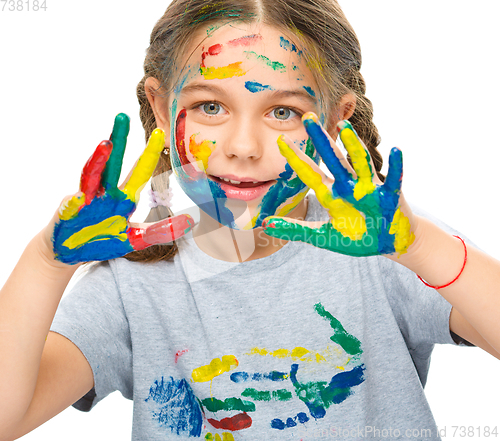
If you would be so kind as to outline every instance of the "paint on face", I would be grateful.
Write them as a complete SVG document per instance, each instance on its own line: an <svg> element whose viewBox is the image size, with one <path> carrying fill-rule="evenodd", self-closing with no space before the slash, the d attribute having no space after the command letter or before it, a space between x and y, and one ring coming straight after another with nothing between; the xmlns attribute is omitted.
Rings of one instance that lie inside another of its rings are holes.
<svg viewBox="0 0 500 441"><path fill-rule="evenodd" d="M262 36L259 34L251 34L253 35L249 35L245 36L232 40L227 43L228 45L233 47L240 46L250 46L255 44L260 41L262 41Z"/></svg>
<svg viewBox="0 0 500 441"><path fill-rule="evenodd" d="M197 143L192 133L186 134L186 110L182 109L177 115L177 100L182 98L182 88L175 88L176 94L171 111L171 121L176 121L171 130L172 136L171 145L176 147L171 152L172 167L182 189L205 212L223 225L234 229L245 230L260 227L265 218L274 214L285 216L301 202L309 190L288 164L278 176L273 184L266 188L267 193L263 196L259 195L260 201L248 206L251 211L250 216L242 216L246 208L226 195L222 184L215 179L209 179L205 172L209 168L210 158L216 145L217 137L212 135L209 139L198 138L204 132L197 129ZM234 78L229 84L242 84L246 91L255 94L259 92L277 90L275 83L281 85L281 78L274 76L273 81L268 83L257 79L264 74L262 67L274 70L269 75L280 74L287 71L287 66L280 61L271 61L283 50L278 47L261 55L254 51L248 51L247 47L262 42L264 38L259 34L243 35L242 37L224 40L205 49L201 47L201 61L199 70L194 71L189 80L216 80L218 88L224 85L219 80ZM253 81L242 81L237 78L244 75L251 68L258 74ZM320 159L311 143L307 144L306 153L318 163ZM224 61L215 66L209 64L211 56ZM296 144L305 144L305 139L297 139ZM196 161L190 164L189 157ZM249 64L248 60L258 62ZM241 214L235 213L241 209Z"/></svg>
<svg viewBox="0 0 500 441"><path fill-rule="evenodd" d="M244 51L244 54L245 52L247 58L251 59L255 59L261 62L275 71L281 72L282 73L286 72L286 66L283 64L277 61L273 61L271 60L267 57L263 55L260 55L253 51Z"/></svg>
<svg viewBox="0 0 500 441"><path fill-rule="evenodd" d="M267 90L271 90L270 91L274 90L271 86L258 83L259 82L246 81L245 84L245 88L250 91L250 92L255 93Z"/></svg>
<svg viewBox="0 0 500 441"><path fill-rule="evenodd" d="M302 51L297 49L296 45L292 43L288 40L281 36L280 39L280 46L284 49L291 52L296 52L300 58L301 54L302 56Z"/></svg>
<svg viewBox="0 0 500 441"><path fill-rule="evenodd" d="M314 91L311 87L305 86L302 87L311 95L311 96L315 98L316 96L315 92Z"/></svg>
<svg viewBox="0 0 500 441"><path fill-rule="evenodd" d="M190 138L189 150L194 157L197 161L201 161L203 165L203 171L207 170L208 164L208 160L212 152L215 147L215 141L205 140L198 144L195 140L196 134L192 134Z"/></svg>

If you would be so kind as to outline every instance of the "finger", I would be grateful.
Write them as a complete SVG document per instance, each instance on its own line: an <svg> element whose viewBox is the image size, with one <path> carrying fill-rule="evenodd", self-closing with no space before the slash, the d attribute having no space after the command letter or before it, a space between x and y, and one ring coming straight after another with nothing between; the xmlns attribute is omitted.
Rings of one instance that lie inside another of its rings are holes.
<svg viewBox="0 0 500 441"><path fill-rule="evenodd" d="M81 208L85 205L85 193L79 192L74 195L66 197L60 205L58 211L59 219L64 221L69 220L76 216Z"/></svg>
<svg viewBox="0 0 500 441"><path fill-rule="evenodd" d="M155 129L150 137L149 141L143 153L139 159L129 179L125 185L123 191L133 202L137 202L139 200L140 192L144 186L149 180L155 169L161 154L164 148L165 140L165 135L162 129Z"/></svg>
<svg viewBox="0 0 500 441"><path fill-rule="evenodd" d="M301 117L306 130L317 151L318 151L326 166L333 175L335 179L335 187L341 196L346 197L352 194L353 177L350 171L350 167L344 157L344 166L338 155L342 156L339 150L331 139L324 130L319 122L318 118L313 112L308 112Z"/></svg>
<svg viewBox="0 0 500 441"><path fill-rule="evenodd" d="M123 158L130 126L130 119L126 114L121 113L116 116L110 140L113 144L112 154L110 156L107 163L106 168L103 174L102 183L103 187L109 192L109 191L113 192L113 189L117 188L122 166Z"/></svg>
<svg viewBox="0 0 500 441"><path fill-rule="evenodd" d="M101 187L101 180L102 174L110 155L112 151L113 145L111 141L103 141L98 146L93 154L84 167L82 172L80 184L80 189L85 195L85 204L88 205L93 199Z"/></svg>
<svg viewBox="0 0 500 441"><path fill-rule="evenodd" d="M193 227L195 223L192 217L186 214L171 217L146 227L144 225L136 227L134 226L130 227L127 233L130 242L134 250L140 250L155 244L165 244L170 243L188 233Z"/></svg>
<svg viewBox="0 0 500 441"><path fill-rule="evenodd" d="M357 176L357 181L354 187L353 197L358 200L371 193L376 189L376 187L373 181L373 173L371 165L371 159L369 153L357 136L351 124L347 121L340 121L337 125L337 129L340 133L340 137L351 158L353 166Z"/></svg>
<svg viewBox="0 0 500 441"><path fill-rule="evenodd" d="M389 161L389 167L387 176L385 182L382 186L386 193L391 194L400 192L402 183L403 169L402 152L398 148L394 147L390 152Z"/></svg>
<svg viewBox="0 0 500 441"><path fill-rule="evenodd" d="M302 153L302 158L298 156L299 152L295 149L291 147L294 144L289 139L282 134L278 139L277 143L281 154L286 158L288 163L297 174L297 175L304 184L314 190L319 201L326 209L332 203L332 196L331 185L327 185L325 184L329 179L312 160Z"/></svg>

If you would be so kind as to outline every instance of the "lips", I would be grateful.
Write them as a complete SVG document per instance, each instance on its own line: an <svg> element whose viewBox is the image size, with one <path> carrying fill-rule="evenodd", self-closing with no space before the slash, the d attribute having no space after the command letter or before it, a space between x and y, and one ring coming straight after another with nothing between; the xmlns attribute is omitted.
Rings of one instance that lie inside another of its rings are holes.
<svg viewBox="0 0 500 441"><path fill-rule="evenodd" d="M207 176L212 180L220 185L221 189L225 192L227 198L234 199L239 199L245 201L250 201L262 197L276 181L275 180L263 181L256 181L252 178L243 178L232 175L225 175L221 177L215 176Z"/></svg>

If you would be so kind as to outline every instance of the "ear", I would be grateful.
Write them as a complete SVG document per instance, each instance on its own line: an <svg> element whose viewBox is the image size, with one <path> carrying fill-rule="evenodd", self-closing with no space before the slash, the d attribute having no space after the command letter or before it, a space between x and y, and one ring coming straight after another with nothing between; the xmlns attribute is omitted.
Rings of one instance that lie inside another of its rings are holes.
<svg viewBox="0 0 500 441"><path fill-rule="evenodd" d="M328 132L332 138L336 140L338 133L336 129L337 123L343 120L349 119L354 113L356 105L356 97L353 93L348 93L343 96L340 100L338 104L333 110L328 126L329 128Z"/></svg>
<svg viewBox="0 0 500 441"><path fill-rule="evenodd" d="M154 77L150 77L146 79L144 86L146 95L155 117L157 127L163 129L167 135L166 140L170 131L169 114L169 108L168 97L162 91L161 83Z"/></svg>

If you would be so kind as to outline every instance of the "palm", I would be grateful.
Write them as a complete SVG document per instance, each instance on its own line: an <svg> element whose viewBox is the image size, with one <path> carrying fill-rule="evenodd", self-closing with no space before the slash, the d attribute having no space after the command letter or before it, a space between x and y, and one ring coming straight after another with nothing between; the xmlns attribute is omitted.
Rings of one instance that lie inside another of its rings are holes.
<svg viewBox="0 0 500 441"><path fill-rule="evenodd" d="M122 189L117 186L121 170L122 161L129 129L129 117L123 114L117 116L110 141L103 141L98 147L83 169L79 193L60 206L59 219L55 226L53 236L53 246L56 259L68 264L97 260L106 260L122 256L135 250L143 249L155 243L159 243L157 233L154 240L147 240L148 229L134 228L129 223L129 219L135 210L139 199L140 191L152 175L164 146L164 132L159 129L154 131L144 152L140 158L130 177ZM162 242L173 240L172 218L162 224L165 230L172 229L172 234ZM190 224L188 217L183 216L183 220Z"/></svg>
<svg viewBox="0 0 500 441"><path fill-rule="evenodd" d="M357 137L350 124L344 121L339 124L340 136L353 161L355 177L341 162L332 147L329 139L315 116L308 116L303 120L309 136L335 180L326 177L317 167L298 155L282 138L279 142L280 150L305 184L315 191L319 201L330 214L330 221L318 227L290 222L283 218L269 218L265 227L266 233L272 236L307 242L313 245L352 256L366 256L397 253L404 254L414 239L410 222L400 209L401 203L402 157L400 150L395 148L391 152L389 160L389 170L385 183L375 183L368 152Z"/></svg>

